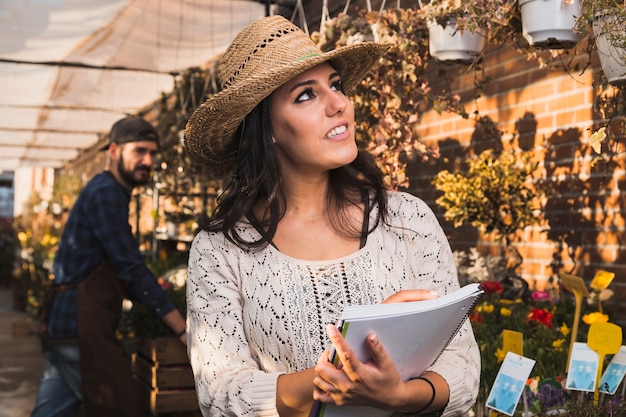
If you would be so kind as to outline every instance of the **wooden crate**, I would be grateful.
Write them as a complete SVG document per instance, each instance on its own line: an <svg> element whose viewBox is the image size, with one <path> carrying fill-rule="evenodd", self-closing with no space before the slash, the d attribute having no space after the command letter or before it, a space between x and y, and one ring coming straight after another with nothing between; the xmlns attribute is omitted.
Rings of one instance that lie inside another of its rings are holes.
<svg viewBox="0 0 626 417"><path fill-rule="evenodd" d="M158 416L166 414L185 412L199 412L199 408L194 383L193 375L185 347L175 338L165 338L157 338L143 339L138 343L137 351L133 359L133 370L138 387L143 399L149 404L149 408L151 416Z"/></svg>
<svg viewBox="0 0 626 417"><path fill-rule="evenodd" d="M176 338L164 337L159 337L157 338L144 338L140 340L137 346L137 353L152 362L158 362L164 365L189 365L189 362L185 346Z"/></svg>

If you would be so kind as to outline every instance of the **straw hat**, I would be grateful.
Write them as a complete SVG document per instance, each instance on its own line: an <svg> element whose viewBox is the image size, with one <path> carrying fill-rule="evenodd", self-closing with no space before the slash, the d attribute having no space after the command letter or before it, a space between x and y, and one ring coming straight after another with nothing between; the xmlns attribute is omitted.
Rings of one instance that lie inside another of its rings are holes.
<svg viewBox="0 0 626 417"><path fill-rule="evenodd" d="M235 136L236 130L243 120L259 103L276 89L299 74L321 63L329 61L341 76L344 89L348 92L358 84L370 68L388 50L388 45L369 42L350 45L325 53L300 29L282 16L271 16L256 20L238 34L219 62L217 68L221 91L211 97L194 111L187 124L184 134L184 147L191 156L200 162L214 166L234 161L238 146L238 140Z"/></svg>

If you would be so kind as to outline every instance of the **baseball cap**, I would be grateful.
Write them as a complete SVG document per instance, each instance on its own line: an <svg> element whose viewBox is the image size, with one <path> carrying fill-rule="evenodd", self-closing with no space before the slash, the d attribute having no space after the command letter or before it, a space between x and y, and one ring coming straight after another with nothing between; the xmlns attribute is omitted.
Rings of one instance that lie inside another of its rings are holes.
<svg viewBox="0 0 626 417"><path fill-rule="evenodd" d="M143 141L150 141L155 142L158 146L159 140L159 135L153 126L148 122L142 118L137 116L130 116L125 118L121 119L114 123L109 134L109 143L102 147L101 150L106 150L111 143L121 144L125 143Z"/></svg>

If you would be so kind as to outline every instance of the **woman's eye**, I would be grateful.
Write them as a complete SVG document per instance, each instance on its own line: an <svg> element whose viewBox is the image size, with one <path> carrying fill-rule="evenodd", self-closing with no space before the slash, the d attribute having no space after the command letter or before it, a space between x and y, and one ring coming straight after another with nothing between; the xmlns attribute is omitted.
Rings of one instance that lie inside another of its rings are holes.
<svg viewBox="0 0 626 417"><path fill-rule="evenodd" d="M337 80L332 83L331 86L334 90L344 92L343 85L341 80Z"/></svg>
<svg viewBox="0 0 626 417"><path fill-rule="evenodd" d="M296 98L296 102L301 102L309 100L314 97L312 89L308 88L299 94Z"/></svg>

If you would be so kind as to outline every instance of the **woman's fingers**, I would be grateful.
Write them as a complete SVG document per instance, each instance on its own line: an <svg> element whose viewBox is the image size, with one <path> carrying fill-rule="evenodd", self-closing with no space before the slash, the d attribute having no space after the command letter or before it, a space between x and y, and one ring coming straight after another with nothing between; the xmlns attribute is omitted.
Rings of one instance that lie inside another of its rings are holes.
<svg viewBox="0 0 626 417"><path fill-rule="evenodd" d="M433 299L438 297L438 294L434 291L414 289L415 290L402 290L392 295L383 301L383 303L396 303L418 301Z"/></svg>

